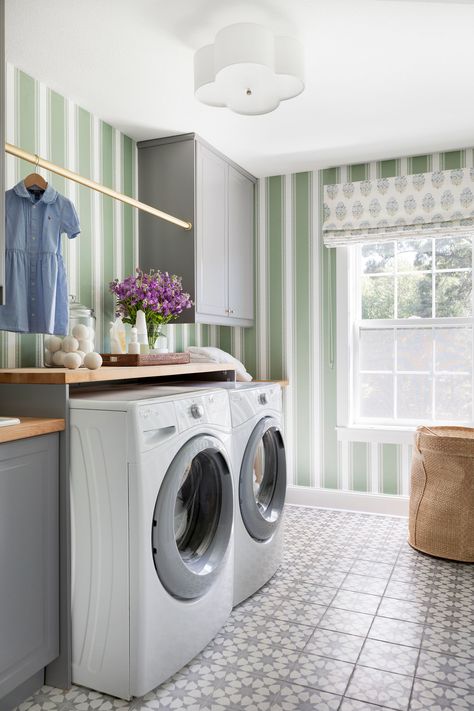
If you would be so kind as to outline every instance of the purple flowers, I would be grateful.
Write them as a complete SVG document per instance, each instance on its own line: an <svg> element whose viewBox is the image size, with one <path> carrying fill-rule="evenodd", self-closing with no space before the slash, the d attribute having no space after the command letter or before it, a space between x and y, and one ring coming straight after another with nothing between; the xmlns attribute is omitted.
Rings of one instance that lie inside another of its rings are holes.
<svg viewBox="0 0 474 711"><path fill-rule="evenodd" d="M176 318L186 309L191 307L193 303L189 294L183 291L181 277L157 270L151 270L148 274L137 268L136 275L127 276L121 283L117 278L109 284L109 289L117 297L117 315L122 317L124 322L135 325L137 310L144 310L147 324L158 326L165 324Z"/></svg>

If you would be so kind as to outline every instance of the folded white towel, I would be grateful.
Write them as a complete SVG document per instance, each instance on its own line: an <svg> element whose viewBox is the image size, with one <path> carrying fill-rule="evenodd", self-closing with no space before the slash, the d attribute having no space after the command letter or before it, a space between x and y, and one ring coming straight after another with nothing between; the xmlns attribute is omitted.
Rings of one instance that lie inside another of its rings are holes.
<svg viewBox="0 0 474 711"><path fill-rule="evenodd" d="M204 362L227 363L231 363L235 366L236 372L236 379L239 381L251 381L252 377L246 370L246 369L242 362L223 350L213 347L203 347L191 346L187 349L190 354L190 358L191 362Z"/></svg>

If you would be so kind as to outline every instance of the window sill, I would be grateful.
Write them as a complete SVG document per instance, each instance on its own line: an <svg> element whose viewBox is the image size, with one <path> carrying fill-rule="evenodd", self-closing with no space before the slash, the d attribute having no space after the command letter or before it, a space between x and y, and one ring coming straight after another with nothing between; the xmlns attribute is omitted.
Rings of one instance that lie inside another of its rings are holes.
<svg viewBox="0 0 474 711"><path fill-rule="evenodd" d="M416 426L375 425L360 424L342 427L336 426L337 438L338 441L370 442L376 443L397 444L413 444Z"/></svg>

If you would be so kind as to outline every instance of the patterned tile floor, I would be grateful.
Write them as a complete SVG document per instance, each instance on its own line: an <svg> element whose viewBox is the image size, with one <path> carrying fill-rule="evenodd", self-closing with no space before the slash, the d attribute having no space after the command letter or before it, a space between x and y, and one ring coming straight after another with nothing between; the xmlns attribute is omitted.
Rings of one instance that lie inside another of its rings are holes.
<svg viewBox="0 0 474 711"><path fill-rule="evenodd" d="M266 587L235 609L224 628L202 653L172 679L144 697L128 703L77 687L65 692L47 686L20 706L18 711L92 711L182 709L189 711L217 711L243 709L250 711L375 711L388 708L397 711L474 711L474 566L442 561L419 554L407 546L406 520L354 513L287 507L285 526L285 552L282 567Z"/></svg>

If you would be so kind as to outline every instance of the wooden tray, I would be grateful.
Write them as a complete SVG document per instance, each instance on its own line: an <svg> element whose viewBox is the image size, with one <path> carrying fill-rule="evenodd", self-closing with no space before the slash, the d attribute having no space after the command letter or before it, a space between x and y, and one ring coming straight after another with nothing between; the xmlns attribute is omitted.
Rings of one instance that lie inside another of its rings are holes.
<svg viewBox="0 0 474 711"><path fill-rule="evenodd" d="M144 354L114 354L106 353L101 355L103 361L102 365L117 367L124 366L128 367L133 366L150 366L176 364L186 364L190 362L190 354L187 352L183 353Z"/></svg>

